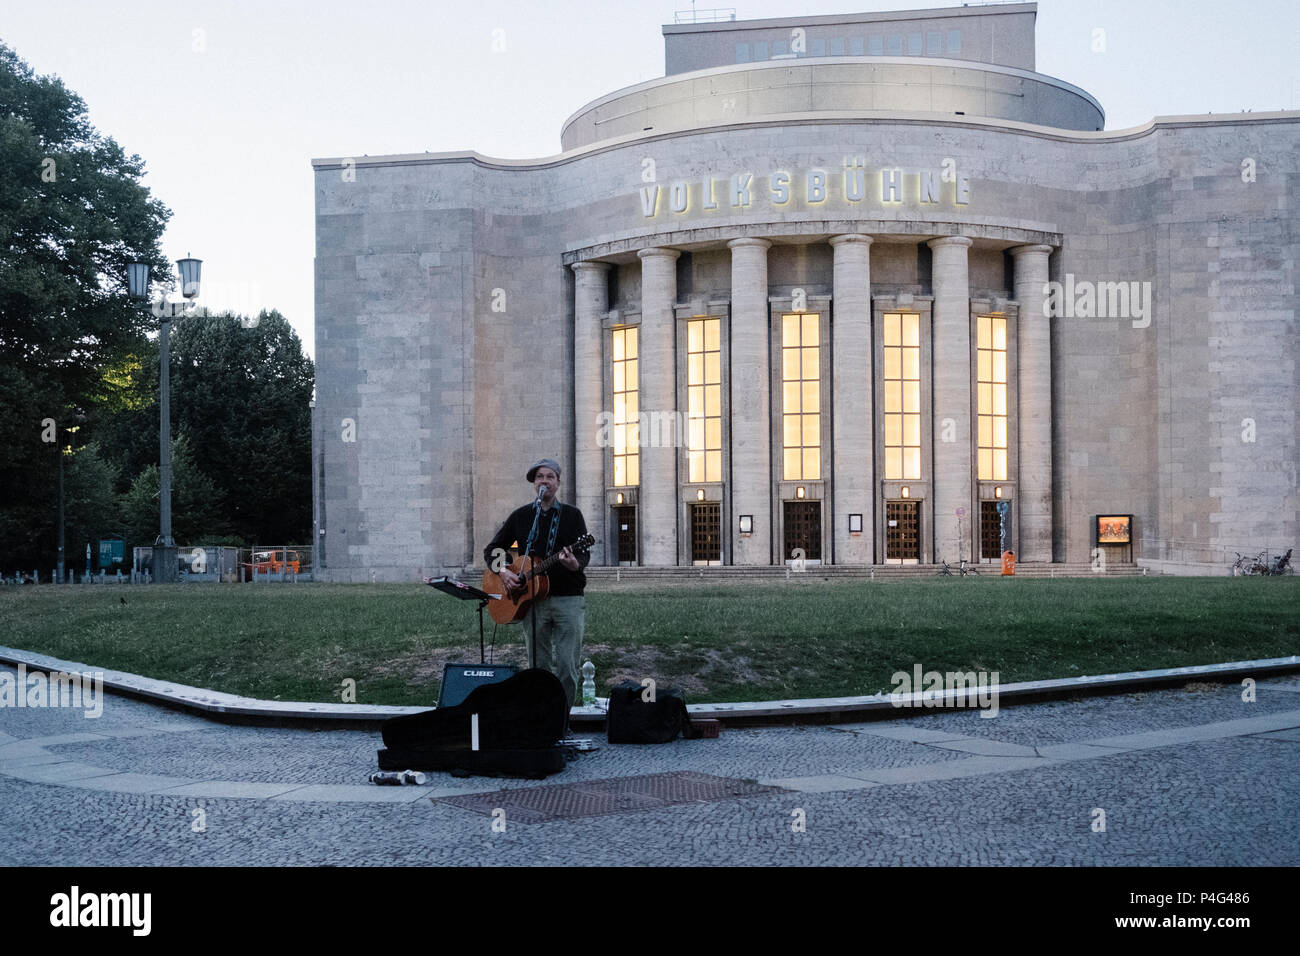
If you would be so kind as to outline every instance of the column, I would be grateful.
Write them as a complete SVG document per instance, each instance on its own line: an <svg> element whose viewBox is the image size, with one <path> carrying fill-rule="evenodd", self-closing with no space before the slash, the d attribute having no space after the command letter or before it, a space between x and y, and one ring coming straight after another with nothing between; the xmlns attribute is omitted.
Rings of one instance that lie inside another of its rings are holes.
<svg viewBox="0 0 1300 956"><path fill-rule="evenodd" d="M765 239L743 238L728 242L731 253L731 288L730 377L732 398L730 424L731 448L731 527L727 531L732 544L733 564L769 566L773 561L770 383L768 276L768 253L771 243ZM739 530L740 515L752 515L753 529L751 536L741 537Z"/></svg>
<svg viewBox="0 0 1300 956"><path fill-rule="evenodd" d="M641 548L640 563L646 566L674 566L677 562L677 443L686 436L677 434L675 392L675 338L676 262L680 252L665 248L649 248L638 251L642 266L642 311L638 359L640 428L640 485L638 515Z"/></svg>
<svg viewBox="0 0 1300 956"><path fill-rule="evenodd" d="M934 561L946 560L954 564L963 557L971 557L975 521L972 483L973 465L968 251L973 240L957 235L929 241L932 252L933 330L932 334L933 404L932 409ZM957 509L963 509L965 516L959 519Z"/></svg>
<svg viewBox="0 0 1300 956"><path fill-rule="evenodd" d="M1044 315L1045 286L1049 280L1048 260L1052 249L1046 245L1028 245L1012 249L1014 265L1014 295L1019 304L1017 347L1019 378L1017 421L1019 435L1018 477L1014 507L1020 550L1018 560L1050 562L1053 558L1053 523L1050 319Z"/></svg>
<svg viewBox="0 0 1300 956"><path fill-rule="evenodd" d="M830 238L833 254L832 389L833 520L834 559L836 564L871 564L874 552L873 489L873 392L869 250L872 240L868 235L852 234ZM863 515L862 534L850 537L848 514Z"/></svg>
<svg viewBox="0 0 1300 956"><path fill-rule="evenodd" d="M605 498L604 449L599 443L601 411L611 411L604 394L603 341L602 317L608 310L607 263L587 261L574 263L575 281L574 387L575 401L575 473L569 485L571 499L583 513L589 532L596 538L591 550L591 564L601 565L608 563L607 520L608 507Z"/></svg>

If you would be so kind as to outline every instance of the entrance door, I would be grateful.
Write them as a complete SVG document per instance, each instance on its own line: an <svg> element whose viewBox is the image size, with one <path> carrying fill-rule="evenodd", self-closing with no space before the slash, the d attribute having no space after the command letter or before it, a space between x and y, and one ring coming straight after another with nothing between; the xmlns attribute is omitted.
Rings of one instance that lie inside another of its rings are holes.
<svg viewBox="0 0 1300 956"><path fill-rule="evenodd" d="M997 501L980 501L980 556L982 560L999 560L1003 549L1002 544L1001 518L997 509Z"/></svg>
<svg viewBox="0 0 1300 956"><path fill-rule="evenodd" d="M1011 549L1013 537L1012 530L1012 502L1004 500L998 501L980 501L980 525L981 559L1000 560L1002 553Z"/></svg>
<svg viewBox="0 0 1300 956"><path fill-rule="evenodd" d="M920 559L920 502L913 500L886 501L885 556L886 562L901 563L918 563Z"/></svg>
<svg viewBox="0 0 1300 956"><path fill-rule="evenodd" d="M637 563L636 530L636 507L631 505L614 507L617 535L617 544L618 564L623 565L633 565Z"/></svg>
<svg viewBox="0 0 1300 956"><path fill-rule="evenodd" d="M784 557L786 561L797 560L800 553L804 560L821 560L821 501L784 501Z"/></svg>
<svg viewBox="0 0 1300 956"><path fill-rule="evenodd" d="M692 563L696 565L721 565L721 504L716 501L690 505Z"/></svg>

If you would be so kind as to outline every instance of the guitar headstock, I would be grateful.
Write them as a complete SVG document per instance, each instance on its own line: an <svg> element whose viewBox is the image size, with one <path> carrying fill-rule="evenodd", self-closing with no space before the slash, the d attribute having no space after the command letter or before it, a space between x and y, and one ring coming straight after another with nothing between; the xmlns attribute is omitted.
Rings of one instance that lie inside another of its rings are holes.
<svg viewBox="0 0 1300 956"><path fill-rule="evenodd" d="M582 551L587 551L595 542L594 535L589 533L579 538L574 544L570 546L570 551L576 553Z"/></svg>

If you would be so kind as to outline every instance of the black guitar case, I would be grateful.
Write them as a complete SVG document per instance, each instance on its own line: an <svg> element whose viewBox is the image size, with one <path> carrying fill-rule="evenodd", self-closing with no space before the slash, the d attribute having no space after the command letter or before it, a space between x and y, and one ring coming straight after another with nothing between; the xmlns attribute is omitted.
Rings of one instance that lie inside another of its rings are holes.
<svg viewBox="0 0 1300 956"><path fill-rule="evenodd" d="M543 669L528 669L502 682L478 686L458 705L389 719L381 727L385 749L377 751L380 770L450 771L468 775L515 776L538 779L564 769L566 759L557 744L564 735L568 708L559 679ZM478 714L479 750L472 750L471 716Z"/></svg>

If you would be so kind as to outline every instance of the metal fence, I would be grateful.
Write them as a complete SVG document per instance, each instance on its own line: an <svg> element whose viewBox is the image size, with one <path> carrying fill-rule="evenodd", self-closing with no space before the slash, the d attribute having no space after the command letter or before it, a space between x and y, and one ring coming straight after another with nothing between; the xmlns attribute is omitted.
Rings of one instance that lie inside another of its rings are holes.
<svg viewBox="0 0 1300 956"><path fill-rule="evenodd" d="M314 581L314 550L311 546L295 545L256 545L249 549L241 549L239 557L239 569L238 580L253 583L282 582L292 583L301 580Z"/></svg>
<svg viewBox="0 0 1300 956"><path fill-rule="evenodd" d="M250 549L230 546L177 546L178 582L252 583L314 581L314 548L302 545L256 545ZM66 568L65 583L151 583L156 579L154 547L132 547L130 568L111 572L101 570L87 574L70 567ZM29 572L22 570L0 574L0 585L57 583L58 574L51 570L47 577L37 568Z"/></svg>
<svg viewBox="0 0 1300 956"><path fill-rule="evenodd" d="M178 568L178 580L183 582L198 581L223 582L232 583L238 580L238 562L239 548L223 546L182 546L177 548ZM132 552L131 582L148 582L154 580L155 576L153 547L135 547Z"/></svg>

